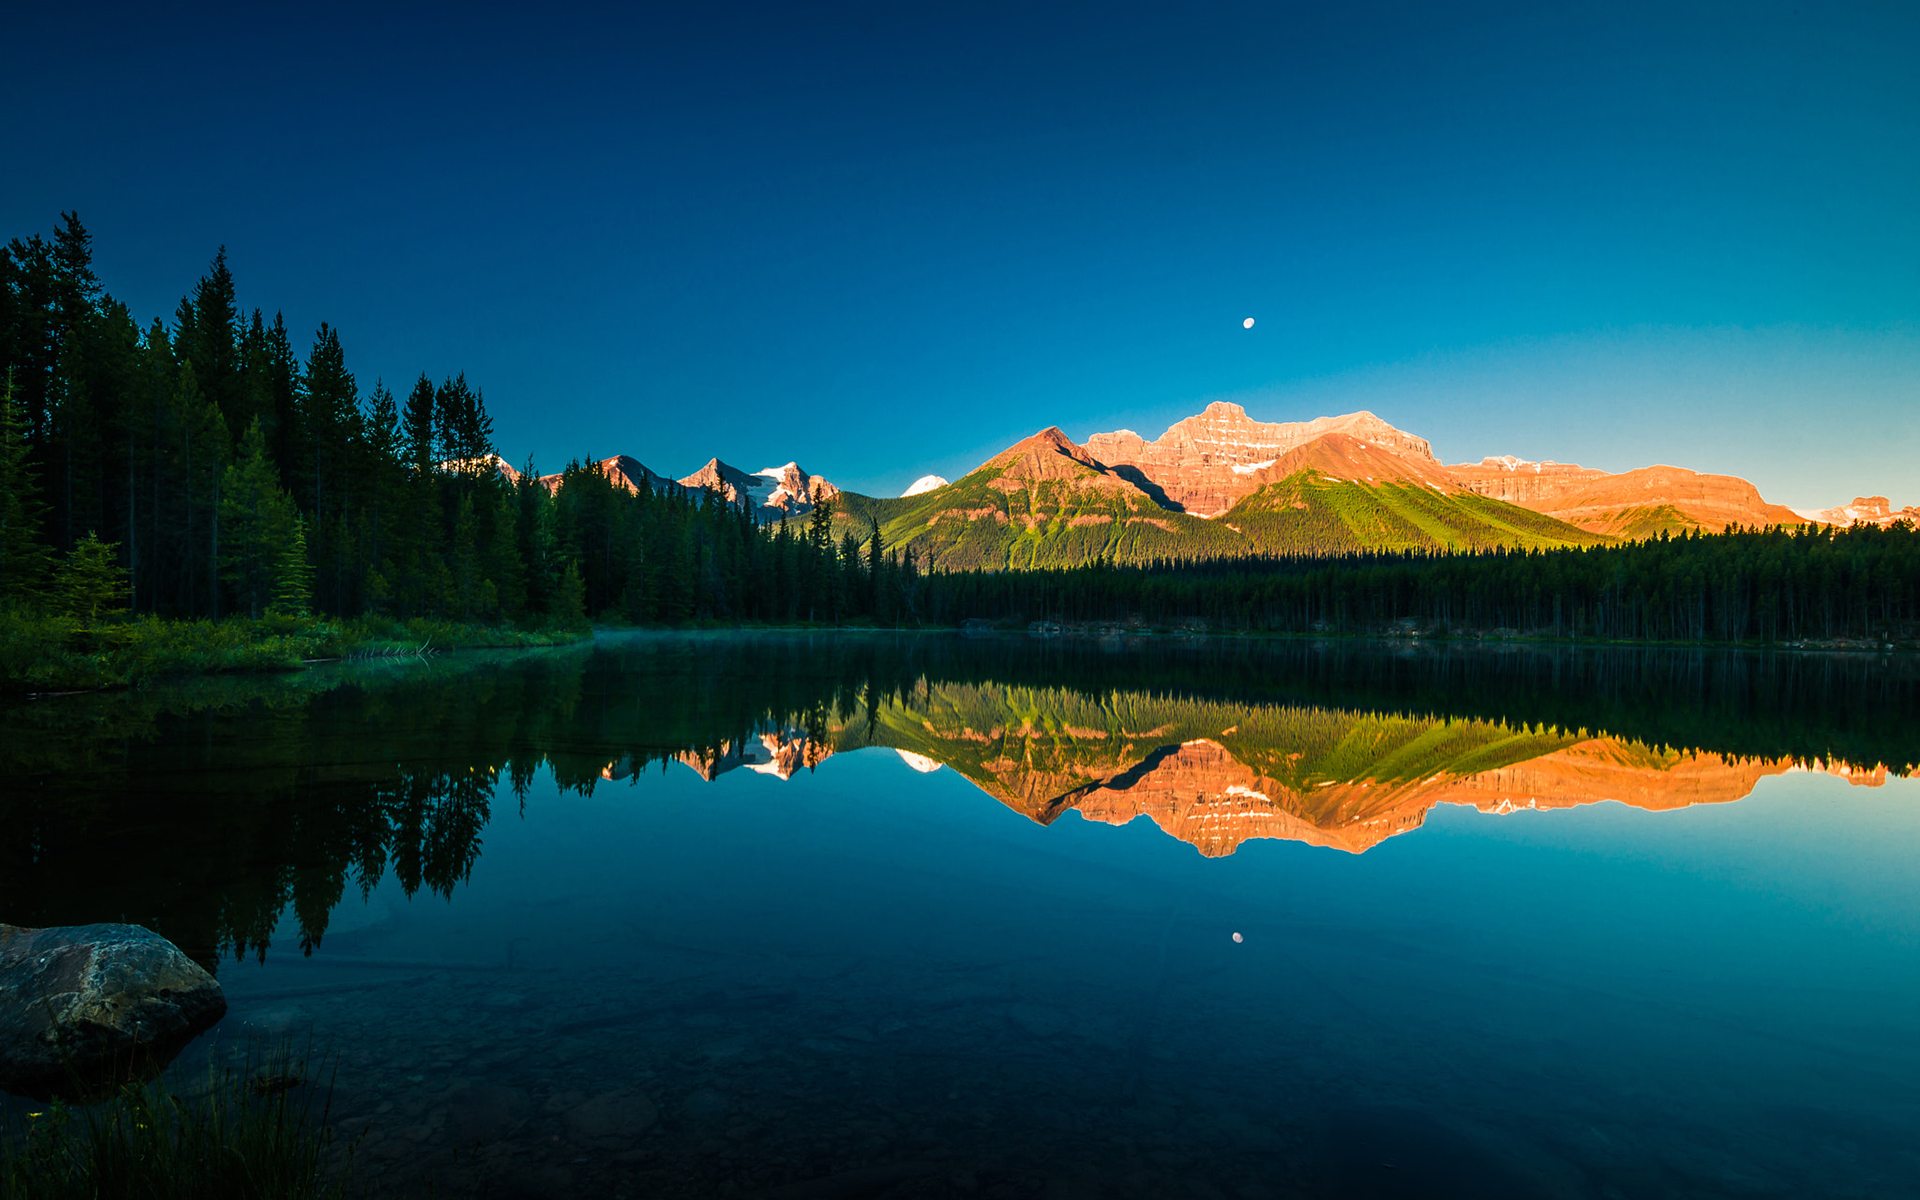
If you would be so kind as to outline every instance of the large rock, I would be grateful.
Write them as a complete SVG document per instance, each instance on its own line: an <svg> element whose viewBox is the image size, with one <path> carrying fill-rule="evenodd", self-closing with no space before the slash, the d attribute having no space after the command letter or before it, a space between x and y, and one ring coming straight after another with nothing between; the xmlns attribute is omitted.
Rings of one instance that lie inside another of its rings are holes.
<svg viewBox="0 0 1920 1200"><path fill-rule="evenodd" d="M227 1007L221 988L213 977L167 940L137 925L108 924L32 929L0 924L0 1088L25 1096L80 1095L159 1070L192 1039L222 1018Z"/></svg>

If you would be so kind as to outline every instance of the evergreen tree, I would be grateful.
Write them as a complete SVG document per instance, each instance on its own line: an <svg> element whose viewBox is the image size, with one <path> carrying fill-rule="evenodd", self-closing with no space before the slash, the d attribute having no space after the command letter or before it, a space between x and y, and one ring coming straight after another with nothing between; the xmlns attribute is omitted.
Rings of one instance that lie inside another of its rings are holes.
<svg viewBox="0 0 1920 1200"><path fill-rule="evenodd" d="M38 540L46 508L40 500L35 468L30 459L26 412L15 391L12 373L9 369L0 403L0 604L25 602L36 596L50 564L50 550Z"/></svg>
<svg viewBox="0 0 1920 1200"><path fill-rule="evenodd" d="M218 251L207 274L200 279L189 296L182 299L176 313L175 349L191 363L202 392L219 410L229 429L243 429L257 414L253 392L248 382L241 353L242 330L233 279L222 246Z"/></svg>
<svg viewBox="0 0 1920 1200"><path fill-rule="evenodd" d="M56 573L53 589L57 612L80 620L88 628L102 616L119 612L127 606L128 596L127 572L117 564L114 544L101 542L91 531L78 541Z"/></svg>
<svg viewBox="0 0 1920 1200"><path fill-rule="evenodd" d="M431 471L439 456L435 432L437 427L435 388L423 372L409 394L404 406L402 440L407 461L421 474Z"/></svg>
<svg viewBox="0 0 1920 1200"><path fill-rule="evenodd" d="M586 621L585 583L576 563L568 560L561 574L552 614L557 624L568 627L584 625Z"/></svg>
<svg viewBox="0 0 1920 1200"><path fill-rule="evenodd" d="M301 617L309 615L312 605L312 582L314 571L309 561L304 517L296 516L291 536L283 548L275 567L273 600L269 611L276 614Z"/></svg>
<svg viewBox="0 0 1920 1200"><path fill-rule="evenodd" d="M269 444L282 484L290 489L307 457L306 431L302 428L298 361L282 314L277 311L273 323L265 332L265 350L260 388L263 394L260 403L272 413Z"/></svg>
<svg viewBox="0 0 1920 1200"><path fill-rule="evenodd" d="M221 502L222 577L234 585L241 604L256 619L276 598L276 578L282 556L295 534L297 515L291 500L279 486L268 455L262 427L257 417L248 427L235 461L226 471Z"/></svg>

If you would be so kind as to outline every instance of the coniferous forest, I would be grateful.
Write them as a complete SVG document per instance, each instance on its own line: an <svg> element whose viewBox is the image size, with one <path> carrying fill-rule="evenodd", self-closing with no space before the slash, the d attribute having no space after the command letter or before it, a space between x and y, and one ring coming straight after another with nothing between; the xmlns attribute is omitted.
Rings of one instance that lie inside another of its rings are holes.
<svg viewBox="0 0 1920 1200"><path fill-rule="evenodd" d="M244 306L222 250L167 318L140 319L102 286L79 215L67 212L50 234L11 239L0 258L0 358L7 397L0 427L0 605L11 620L6 675L60 676L34 656L59 640L80 652L103 652L134 637L128 630L240 628L228 641L287 635L322 621L333 632L274 654L339 651L343 627L374 641L460 627L573 636L591 620L638 624L846 622L919 626L970 621L1190 624L1222 631L1361 634L1412 628L1446 635L1501 630L1560 637L1738 643L1850 638L1909 641L1920 621L1920 536L1910 527L1763 529L1560 550L1179 562L1002 573L920 571L913 546L884 546L877 527L835 515L830 501L791 523L677 484L629 491L592 462L575 462L544 482L531 461L517 474L501 470L482 390L457 370L427 372L397 387L355 376L345 333L326 323L298 339L279 314Z"/></svg>

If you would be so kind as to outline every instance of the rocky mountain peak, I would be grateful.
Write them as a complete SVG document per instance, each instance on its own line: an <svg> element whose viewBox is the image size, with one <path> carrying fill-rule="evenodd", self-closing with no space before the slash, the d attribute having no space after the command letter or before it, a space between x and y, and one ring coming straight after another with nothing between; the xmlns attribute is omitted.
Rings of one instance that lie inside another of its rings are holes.
<svg viewBox="0 0 1920 1200"><path fill-rule="evenodd" d="M1071 440L1056 425L1017 443L984 464L983 468L1000 468L1007 479L1027 481L1060 478L1074 478L1088 471L1103 475L1108 473L1105 465L1085 449Z"/></svg>
<svg viewBox="0 0 1920 1200"><path fill-rule="evenodd" d="M1264 484L1256 477L1308 443L1336 434L1350 439L1370 457L1406 459L1412 465L1404 471L1383 464L1369 474L1397 477L1406 472L1425 479L1441 467L1425 439L1398 429L1367 410L1302 422L1263 422L1252 419L1240 404L1215 400L1197 414L1177 422L1151 443L1129 429L1091 436L1085 449L1106 465L1135 470L1158 488L1172 504L1198 516L1216 516Z"/></svg>

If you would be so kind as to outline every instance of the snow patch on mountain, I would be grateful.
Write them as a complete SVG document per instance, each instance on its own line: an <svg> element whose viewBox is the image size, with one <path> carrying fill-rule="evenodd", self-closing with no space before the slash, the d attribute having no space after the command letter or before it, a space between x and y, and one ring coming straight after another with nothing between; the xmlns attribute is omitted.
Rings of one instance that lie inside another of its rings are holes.
<svg viewBox="0 0 1920 1200"><path fill-rule="evenodd" d="M930 474L917 479L901 494L902 498L910 497L926 493L948 485L949 481L941 476Z"/></svg>

